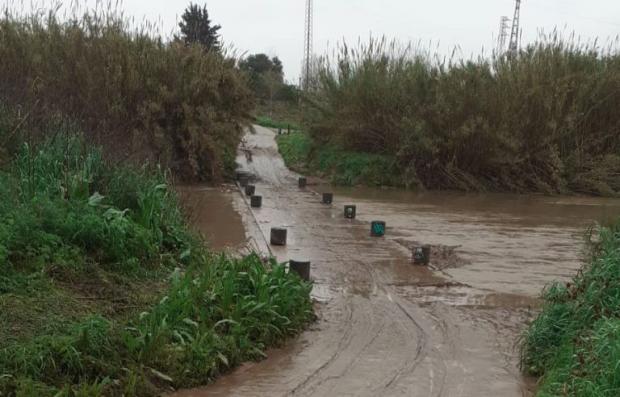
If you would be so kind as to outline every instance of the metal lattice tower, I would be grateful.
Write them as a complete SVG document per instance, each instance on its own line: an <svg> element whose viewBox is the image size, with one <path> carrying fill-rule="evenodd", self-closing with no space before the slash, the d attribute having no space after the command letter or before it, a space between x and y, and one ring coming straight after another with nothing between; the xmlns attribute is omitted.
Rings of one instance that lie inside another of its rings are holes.
<svg viewBox="0 0 620 397"><path fill-rule="evenodd" d="M512 25L511 36L509 46L509 50L511 54L515 54L518 50L519 46L520 32L520 16L521 0L516 0L515 11Z"/></svg>
<svg viewBox="0 0 620 397"><path fill-rule="evenodd" d="M498 39L498 50L499 54L501 54L505 51L508 38L508 32L510 19L506 16L502 16L500 20L500 31Z"/></svg>
<svg viewBox="0 0 620 397"><path fill-rule="evenodd" d="M311 76L313 47L313 0L306 0L305 13L305 22L304 45L304 58L303 60L301 82L302 89L306 90L309 88Z"/></svg>

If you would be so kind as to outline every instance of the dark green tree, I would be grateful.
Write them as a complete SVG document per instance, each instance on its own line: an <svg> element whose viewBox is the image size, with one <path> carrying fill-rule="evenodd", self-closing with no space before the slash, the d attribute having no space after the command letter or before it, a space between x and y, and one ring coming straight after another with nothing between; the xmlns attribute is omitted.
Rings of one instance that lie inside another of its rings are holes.
<svg viewBox="0 0 620 397"><path fill-rule="evenodd" d="M222 27L219 25L212 25L206 5L202 6L191 3L185 11L181 18L183 19L179 24L181 31L181 39L187 44L199 43L207 50L214 50L219 51L221 47L220 36L218 32Z"/></svg>
<svg viewBox="0 0 620 397"><path fill-rule="evenodd" d="M280 86L284 84L284 78L282 62L276 57L271 58L265 54L255 54L249 56L240 63L240 68L248 74L251 87L259 98L264 99L270 99Z"/></svg>

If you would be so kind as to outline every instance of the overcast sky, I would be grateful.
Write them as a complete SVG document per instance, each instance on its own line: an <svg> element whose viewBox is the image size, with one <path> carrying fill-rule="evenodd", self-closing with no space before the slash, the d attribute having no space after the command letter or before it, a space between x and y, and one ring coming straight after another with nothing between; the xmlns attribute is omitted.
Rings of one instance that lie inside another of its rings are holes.
<svg viewBox="0 0 620 397"><path fill-rule="evenodd" d="M314 43L315 54L321 55L341 41L356 42L360 37L366 39L370 36L386 36L404 41L431 43L443 53L449 54L454 46L459 46L464 57L481 54L482 48L489 49L495 46L502 14L512 18L515 0L315 0ZM226 43L231 44L240 52L254 53L261 52L279 56L283 61L287 80L296 81L300 73L303 50L304 10L305 0L199 0L199 4L206 3L213 20L222 26L221 34ZM594 38L607 39L617 37L620 32L620 0L522 0L522 44L535 39L541 29L547 32L556 27L567 33L573 32L585 39ZM141 19L159 20L165 35L175 29L180 15L189 2L173 0L124 0L122 6L126 15ZM0 0L0 4L14 3L22 0ZM84 0L90 4L95 4L96 0Z"/></svg>

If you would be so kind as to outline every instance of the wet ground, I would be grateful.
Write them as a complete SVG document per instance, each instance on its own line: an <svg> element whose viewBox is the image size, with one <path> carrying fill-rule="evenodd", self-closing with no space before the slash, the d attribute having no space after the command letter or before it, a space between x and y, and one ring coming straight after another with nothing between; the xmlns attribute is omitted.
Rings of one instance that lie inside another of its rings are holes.
<svg viewBox="0 0 620 397"><path fill-rule="evenodd" d="M250 212L242 195L229 192L216 199L228 202L244 226L245 238L252 246L265 252L269 250L281 261L292 259L311 261L319 319L310 329L262 362L247 364L205 388L180 392L176 396L526 396L534 388L533 381L522 377L518 369L517 338L538 305L537 297L544 285L553 280L567 280L579 268L584 231L593 222L620 214L620 201L589 198L557 198L503 195L469 195L446 193L414 193L376 189L336 189L333 206L324 206L318 193L328 188L320 184L301 191L297 186L297 175L287 170L278 154L272 131L257 127L257 133L246 136L246 147L252 151L252 162L245 155L238 157L244 168L258 175L257 194L263 195L264 207ZM410 249L421 244L433 245L431 268L412 265ZM289 235L287 247L269 248L265 242L271 227L287 227ZM370 238L371 220L387 221L386 238ZM357 220L345 220L342 213L344 204L357 204ZM198 217L209 216L218 203ZM213 225L205 220L203 227L209 229Z"/></svg>

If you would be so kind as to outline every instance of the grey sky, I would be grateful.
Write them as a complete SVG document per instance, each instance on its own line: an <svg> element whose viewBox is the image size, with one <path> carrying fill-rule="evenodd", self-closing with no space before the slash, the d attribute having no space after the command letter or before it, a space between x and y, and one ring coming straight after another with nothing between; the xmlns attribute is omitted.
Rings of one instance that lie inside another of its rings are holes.
<svg viewBox="0 0 620 397"><path fill-rule="evenodd" d="M512 16L515 0L315 0L315 54L322 54L343 39L354 43L359 38L384 35L404 41L422 41L427 45L432 41L444 54L449 54L454 46L460 46L463 56L468 57L472 54L480 54L483 47L489 49L494 46L499 29L500 15ZM279 56L283 61L287 79L294 81L299 77L303 47L304 13L304 0L206 0L212 19L223 26L221 32L225 41L241 52L255 53L262 52ZM620 34L620 0L523 0L522 11L523 43L536 39L538 30L550 31L556 26L566 33L574 32L583 38L612 38ZM145 16L152 20L159 19L165 34L175 29L177 20L189 1L154 0L123 0L125 14L140 19ZM17 0L0 0L0 4L4 3ZM97 0L85 0L91 5ZM193 0L200 4L205 0Z"/></svg>

